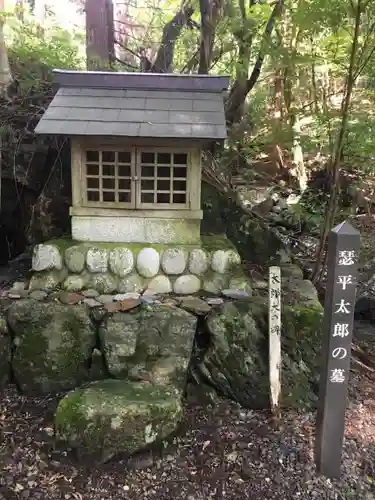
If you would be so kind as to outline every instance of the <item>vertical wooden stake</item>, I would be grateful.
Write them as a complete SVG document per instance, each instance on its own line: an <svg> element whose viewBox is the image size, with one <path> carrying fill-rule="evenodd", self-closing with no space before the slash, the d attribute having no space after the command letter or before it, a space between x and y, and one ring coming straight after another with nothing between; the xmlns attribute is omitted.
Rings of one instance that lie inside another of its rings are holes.
<svg viewBox="0 0 375 500"><path fill-rule="evenodd" d="M269 369L271 409L273 413L277 415L279 410L279 404L281 388L281 273L279 267L274 266L269 268Z"/></svg>

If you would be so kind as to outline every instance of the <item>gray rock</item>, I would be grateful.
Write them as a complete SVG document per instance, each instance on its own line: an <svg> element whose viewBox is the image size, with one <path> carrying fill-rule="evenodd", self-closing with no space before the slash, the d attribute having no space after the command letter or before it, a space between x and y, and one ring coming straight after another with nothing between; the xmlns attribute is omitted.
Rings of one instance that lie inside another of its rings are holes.
<svg viewBox="0 0 375 500"><path fill-rule="evenodd" d="M209 267L209 263L207 254L204 250L200 249L195 249L190 252L188 264L188 268L190 273L194 275L198 275L198 276L202 275L207 271Z"/></svg>
<svg viewBox="0 0 375 500"><path fill-rule="evenodd" d="M87 289L82 292L83 295L88 298L94 298L98 296L99 294L100 293L96 290L94 289Z"/></svg>
<svg viewBox="0 0 375 500"><path fill-rule="evenodd" d="M89 287L95 289L101 294L110 294L117 290L117 280L114 276L107 273L101 274L95 274L90 277Z"/></svg>
<svg viewBox="0 0 375 500"><path fill-rule="evenodd" d="M13 304L8 311L8 321L14 334L13 347L12 369L18 385L24 392L46 393L74 388L88 378L87 362L90 357L96 341L95 332L88 314L88 308L84 305L70 306L55 302L46 303L28 299L24 299Z"/></svg>
<svg viewBox="0 0 375 500"><path fill-rule="evenodd" d="M250 298L251 295L246 292L247 291L243 291L232 289L225 289L221 292L225 297L233 299L245 299Z"/></svg>
<svg viewBox="0 0 375 500"><path fill-rule="evenodd" d="M83 302L84 303L90 308L99 307L97 306L102 306L102 304L103 303L99 302L93 298L88 297L84 299Z"/></svg>
<svg viewBox="0 0 375 500"><path fill-rule="evenodd" d="M163 294L172 292L172 286L170 281L168 277L166 276L159 275L159 276L154 277L149 283L146 291L145 294Z"/></svg>
<svg viewBox="0 0 375 500"><path fill-rule="evenodd" d="M110 375L116 377L124 377L136 365L137 370L145 371L150 379L159 383L171 384L182 390L185 384L186 372L190 359L197 322L197 318L185 311L173 306L154 304L143 304L130 312L123 313L119 312L105 318L99 329L99 334L101 341L101 350L104 354Z"/></svg>
<svg viewBox="0 0 375 500"><path fill-rule="evenodd" d="M107 295L103 294L96 297L96 301L101 302L99 303L104 304L109 303L114 301L114 295Z"/></svg>
<svg viewBox="0 0 375 500"><path fill-rule="evenodd" d="M40 290L34 290L29 294L29 298L35 300L41 301L45 300L48 296L48 293L44 291Z"/></svg>
<svg viewBox="0 0 375 500"><path fill-rule="evenodd" d="M147 278L152 278L158 274L160 265L160 257L158 252L153 248L143 248L139 253L137 257L137 264L136 264L138 272L142 277Z"/></svg>
<svg viewBox="0 0 375 500"><path fill-rule="evenodd" d="M117 294L114 296L114 300L117 301L121 301L129 299L138 299L140 298L140 294L135 292L126 292L128 293Z"/></svg>
<svg viewBox="0 0 375 500"><path fill-rule="evenodd" d="M268 298L251 297L251 300L227 302L212 311L206 318L206 326L210 336L211 344L198 368L201 377L222 395L234 400L245 407L255 409L269 408L268 337ZM283 380L281 397L284 405L297 408L315 404L317 397L314 391L320 370L321 330L323 315L322 307L308 307L295 303L292 307L284 306L282 312L283 323L281 336L282 340L283 364L282 368Z"/></svg>
<svg viewBox="0 0 375 500"><path fill-rule="evenodd" d="M125 376L130 364L130 360L135 354L137 346L138 332L139 327L137 315L125 313L118 313L107 318L101 325L99 331L101 342L101 350L104 354L109 373L113 377Z"/></svg>
<svg viewBox="0 0 375 500"><path fill-rule="evenodd" d="M320 307L320 303L317 291L311 281L292 278L287 278L282 281L283 301L287 304L293 306L293 304L299 304L305 306Z"/></svg>
<svg viewBox="0 0 375 500"><path fill-rule="evenodd" d="M89 272L94 273L106 273L108 268L108 253L107 249L97 248L89 248L87 252L86 260L86 264Z"/></svg>
<svg viewBox="0 0 375 500"><path fill-rule="evenodd" d="M210 305L205 301L197 297L191 297L187 296L189 297L183 297L181 301L180 306L182 309L188 310L187 311L197 315L200 316L206 315L211 309Z"/></svg>
<svg viewBox="0 0 375 500"><path fill-rule="evenodd" d="M61 270L63 266L62 259L59 249L55 245L49 244L39 244L34 247L32 259L32 271L47 271L55 269Z"/></svg>
<svg viewBox="0 0 375 500"><path fill-rule="evenodd" d="M244 277L234 277L236 278L231 278L229 281L229 289L235 290L243 292L246 292L249 296L252 295L252 288L249 281Z"/></svg>
<svg viewBox="0 0 375 500"><path fill-rule="evenodd" d="M76 245L70 247L66 249L64 254L66 266L70 272L79 274L84 270L86 257L87 253L87 247L80 245Z"/></svg>
<svg viewBox="0 0 375 500"><path fill-rule="evenodd" d="M212 306L222 305L224 302L225 301L221 298L217 297L206 298L207 305L208 304Z"/></svg>
<svg viewBox="0 0 375 500"><path fill-rule="evenodd" d="M224 274L230 271L234 268L240 266L241 262L240 256L233 250L218 250L213 253L211 263L211 267L213 271L220 274Z"/></svg>
<svg viewBox="0 0 375 500"><path fill-rule="evenodd" d="M167 438L176 428L182 416L182 408L179 396L170 388L159 387L149 383L107 379L103 381L94 382L87 387L73 391L60 401L55 416L55 426L57 437L66 441L68 445L76 449L80 458L85 459L89 458L102 462L108 461L119 453L132 454L144 448L154 442Z"/></svg>
<svg viewBox="0 0 375 500"><path fill-rule="evenodd" d="M196 293L200 290L201 286L201 281L197 276L193 275L182 275L184 276L179 276L176 280L174 284L174 292L179 295L188 295Z"/></svg>
<svg viewBox="0 0 375 500"><path fill-rule="evenodd" d="M289 264L281 266L281 273L282 279L287 278L294 278L298 279L303 280L303 272L300 267L294 264Z"/></svg>
<svg viewBox="0 0 375 500"><path fill-rule="evenodd" d="M163 252L161 262L161 266L166 275L178 275L183 273L185 269L186 265L186 256L184 250L175 248L169 248Z"/></svg>
<svg viewBox="0 0 375 500"><path fill-rule="evenodd" d="M78 275L69 275L65 280L62 286L64 290L71 292L75 292L80 291L84 288L85 284L85 281L82 276Z"/></svg>
<svg viewBox="0 0 375 500"><path fill-rule="evenodd" d="M136 273L134 273L124 278L119 280L118 284L117 289L119 293L142 293L145 286L145 282L143 278Z"/></svg>
<svg viewBox="0 0 375 500"><path fill-rule="evenodd" d="M220 294L222 290L227 288L229 283L229 278L227 275L214 273L215 272L208 272L205 276L202 287L204 291L213 294Z"/></svg>
<svg viewBox="0 0 375 500"><path fill-rule="evenodd" d="M66 271L63 270L61 271L54 270L54 271L39 272L33 275L30 281L29 290L41 290L49 292L54 290L63 282L66 277Z"/></svg>
<svg viewBox="0 0 375 500"><path fill-rule="evenodd" d="M109 265L111 272L112 272L120 277L124 277L128 275L133 271L134 267L134 259L133 254L131 250L127 248L119 248L121 247L113 249L110 253L109 258Z"/></svg>

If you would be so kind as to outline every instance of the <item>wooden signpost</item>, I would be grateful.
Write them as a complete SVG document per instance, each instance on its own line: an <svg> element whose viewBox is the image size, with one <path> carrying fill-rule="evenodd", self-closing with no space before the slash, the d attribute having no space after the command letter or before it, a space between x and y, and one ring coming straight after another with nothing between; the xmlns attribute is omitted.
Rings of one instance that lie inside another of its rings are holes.
<svg viewBox="0 0 375 500"><path fill-rule="evenodd" d="M269 369L271 409L274 414L278 414L281 388L281 303L281 278L280 267L274 266L269 268Z"/></svg>
<svg viewBox="0 0 375 500"><path fill-rule="evenodd" d="M350 363L353 324L357 279L358 258L360 243L360 233L347 222L343 222L331 230L328 240L327 282L324 315L322 365L316 429L316 463L318 472L332 478L340 477L342 447L343 443Z"/></svg>

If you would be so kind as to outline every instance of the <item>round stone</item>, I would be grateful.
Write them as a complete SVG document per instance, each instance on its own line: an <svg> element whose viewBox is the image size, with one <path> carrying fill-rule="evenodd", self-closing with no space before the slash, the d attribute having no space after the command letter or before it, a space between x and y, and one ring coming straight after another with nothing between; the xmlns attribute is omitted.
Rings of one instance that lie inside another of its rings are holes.
<svg viewBox="0 0 375 500"><path fill-rule="evenodd" d="M229 281L227 276L222 274L208 273L204 279L202 287L204 291L209 293L216 294L220 294L222 290L228 288L228 281Z"/></svg>
<svg viewBox="0 0 375 500"><path fill-rule="evenodd" d="M60 285L67 275L63 276L61 271L50 271L46 273L37 273L33 275L30 281L29 286L29 290L41 290L49 292L54 290Z"/></svg>
<svg viewBox="0 0 375 500"><path fill-rule="evenodd" d="M159 253L153 248L143 248L139 253L137 257L137 269L140 275L146 278L152 278L158 274L160 265L160 260Z"/></svg>
<svg viewBox="0 0 375 500"><path fill-rule="evenodd" d="M82 272L84 268L87 250L86 248L76 245L78 246L73 246L66 249L65 254L65 262L69 270L70 271L78 274Z"/></svg>
<svg viewBox="0 0 375 500"><path fill-rule="evenodd" d="M212 270L220 274L223 274L229 271L234 267L239 265L241 262L240 256L233 250L218 250L213 253L211 264Z"/></svg>
<svg viewBox="0 0 375 500"><path fill-rule="evenodd" d="M103 273L107 272L108 264L108 253L106 249L90 248L87 253L86 261L88 270L93 273Z"/></svg>
<svg viewBox="0 0 375 500"><path fill-rule="evenodd" d="M109 267L112 272L120 277L125 277L133 271L134 265L134 259L133 254L130 249L126 248L116 248L110 252L109 259Z"/></svg>
<svg viewBox="0 0 375 500"><path fill-rule="evenodd" d="M164 251L162 256L161 265L164 272L169 275L177 275L183 273L185 269L186 265L186 261L185 252L181 249L171 248Z"/></svg>
<svg viewBox="0 0 375 500"><path fill-rule="evenodd" d="M43 271L55 269L60 270L63 268L62 258L58 248L54 245L39 244L34 247L32 259L32 271Z"/></svg>
<svg viewBox="0 0 375 500"><path fill-rule="evenodd" d="M97 291L101 294L110 294L117 290L117 281L114 276L104 273L102 274L98 274L91 276L89 286Z"/></svg>
<svg viewBox="0 0 375 500"><path fill-rule="evenodd" d="M65 280L63 284L63 289L69 292L75 292L80 291L84 288L85 282L84 284L84 280L81 276L77 275L69 275Z"/></svg>
<svg viewBox="0 0 375 500"><path fill-rule="evenodd" d="M177 278L174 284L174 292L179 295L188 295L196 293L200 290L201 285L201 281L197 276L193 275L184 275Z"/></svg>
<svg viewBox="0 0 375 500"><path fill-rule="evenodd" d="M124 278L119 280L117 289L119 293L123 294L124 293L141 293L144 289L144 281L142 277L135 273L129 275Z"/></svg>
<svg viewBox="0 0 375 500"><path fill-rule="evenodd" d="M205 273L208 269L209 264L206 252L201 249L195 249L190 252L189 258L188 267L190 273L196 275L201 275Z"/></svg>
<svg viewBox="0 0 375 500"><path fill-rule="evenodd" d="M168 293L172 292L172 286L170 281L168 277L164 276L155 276L150 282L147 288L146 293L151 294L161 294Z"/></svg>

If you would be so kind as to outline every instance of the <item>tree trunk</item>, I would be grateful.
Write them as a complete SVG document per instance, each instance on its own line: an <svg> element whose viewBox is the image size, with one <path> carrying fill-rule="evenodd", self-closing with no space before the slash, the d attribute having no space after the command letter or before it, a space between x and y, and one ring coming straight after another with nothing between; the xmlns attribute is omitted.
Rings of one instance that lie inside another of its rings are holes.
<svg viewBox="0 0 375 500"><path fill-rule="evenodd" d="M175 43L179 37L184 26L186 26L190 20L194 12L194 9L189 0L184 0L184 1L179 10L170 22L166 24L163 30L162 38L156 58L152 68L152 72L159 73L169 73L173 72L173 59Z"/></svg>
<svg viewBox="0 0 375 500"><path fill-rule="evenodd" d="M242 117L242 109L247 95L252 89L258 81L266 53L266 48L269 41L277 19L281 16L284 9L285 0L277 0L277 1L269 18L264 32L260 50L250 76L244 83L236 81L233 85L226 103L226 117L228 125L238 122Z"/></svg>
<svg viewBox="0 0 375 500"><path fill-rule="evenodd" d="M6 97L8 88L12 81L12 77L10 69L7 50L5 42L4 33L4 0L0 0L0 63L0 93L1 97Z"/></svg>
<svg viewBox="0 0 375 500"><path fill-rule="evenodd" d="M325 221L322 230L314 267L312 274L312 280L314 284L321 279L326 263L326 247L328 235L334 223L335 218L338 206L338 198L340 190L339 181L340 165L343 153L344 141L347 132L352 94L356 76L355 64L358 51L361 17L363 10L362 0L358 0L355 10L355 20L348 72L345 85L345 90L341 108L341 124L338 135L332 160L329 165L329 171L331 180L330 189L330 193L325 212Z"/></svg>
<svg viewBox="0 0 375 500"><path fill-rule="evenodd" d="M0 0L0 97L8 99L8 89L12 81L12 77L8 57L7 48L5 43L4 32L4 0ZM0 209L1 207L1 191L2 169L2 140L0 136Z"/></svg>

